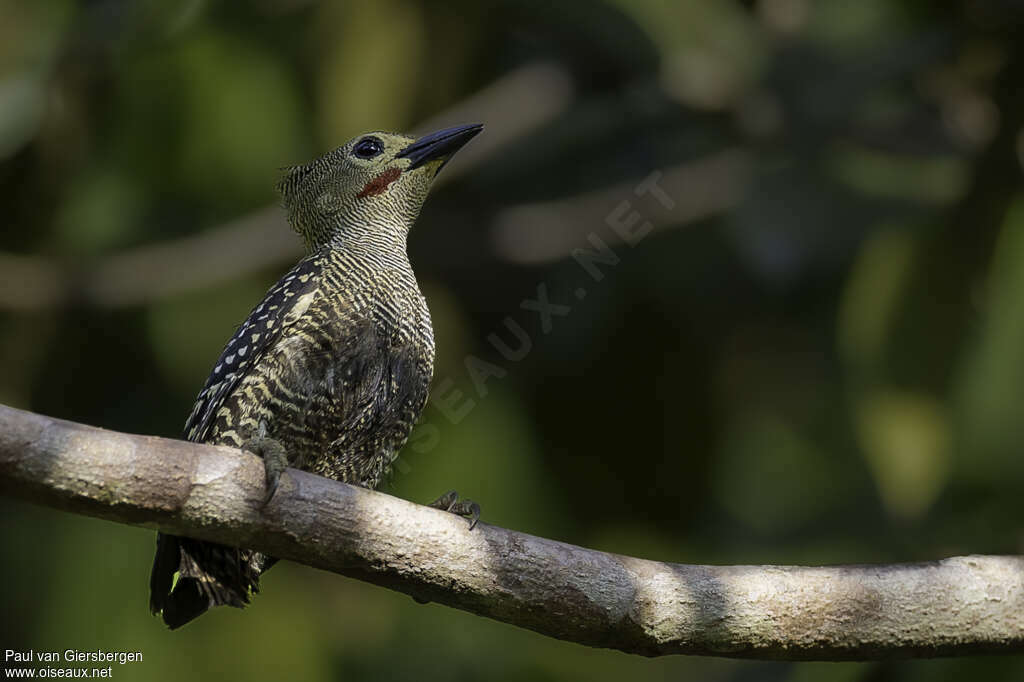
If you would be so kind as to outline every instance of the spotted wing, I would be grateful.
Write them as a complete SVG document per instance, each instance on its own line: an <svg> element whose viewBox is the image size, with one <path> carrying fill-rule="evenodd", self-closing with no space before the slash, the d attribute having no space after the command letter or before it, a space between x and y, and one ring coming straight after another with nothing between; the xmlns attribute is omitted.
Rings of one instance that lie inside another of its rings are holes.
<svg viewBox="0 0 1024 682"><path fill-rule="evenodd" d="M186 440L201 442L207 438L217 412L226 399L263 356L281 337L283 332L297 317L297 308L308 306L312 295L316 292L321 263L319 258L311 256L301 261L272 287L227 343L197 398L184 430Z"/></svg>

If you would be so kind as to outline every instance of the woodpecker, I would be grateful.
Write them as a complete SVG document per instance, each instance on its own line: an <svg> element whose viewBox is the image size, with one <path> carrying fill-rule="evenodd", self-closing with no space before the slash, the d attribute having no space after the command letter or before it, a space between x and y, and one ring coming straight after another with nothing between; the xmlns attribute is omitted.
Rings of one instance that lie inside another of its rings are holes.
<svg viewBox="0 0 1024 682"><path fill-rule="evenodd" d="M303 239L307 254L271 288L229 340L197 398L184 429L186 440L244 448L264 458L266 482L265 505L272 499L284 469L289 466L372 489L381 484L425 405L433 372L435 349L430 315L407 255L407 236L437 174L453 154L483 129L479 123L443 129L417 139L396 133L372 131L305 165L286 168L278 186L290 225ZM244 607L259 588L259 578L277 559L249 550L159 533L150 582L150 609L174 630L217 605ZM479 515L479 506L451 491L431 504L469 518L471 529Z"/></svg>

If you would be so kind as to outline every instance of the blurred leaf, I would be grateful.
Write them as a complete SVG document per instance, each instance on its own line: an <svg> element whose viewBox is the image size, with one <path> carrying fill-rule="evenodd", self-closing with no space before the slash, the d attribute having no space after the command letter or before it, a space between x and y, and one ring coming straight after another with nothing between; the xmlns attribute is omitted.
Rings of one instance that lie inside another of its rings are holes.
<svg viewBox="0 0 1024 682"><path fill-rule="evenodd" d="M991 271L983 293L983 322L960 370L956 396L963 432L963 451L959 469L963 475L984 480L999 479L1012 473L1018 480L1024 473L1024 459L1020 455L1020 444L1024 435L1024 297L1024 195L1018 197L1007 214L995 249Z"/></svg>
<svg viewBox="0 0 1024 682"><path fill-rule="evenodd" d="M75 12L75 3L70 0L47 0L43 2L25 2L18 0L0 0L0 73L10 73L27 68L32 69L51 64L58 55L65 32L71 27Z"/></svg>
<svg viewBox="0 0 1024 682"><path fill-rule="evenodd" d="M960 197L965 190L967 178L965 165L961 160L951 157L918 158L877 152L865 148L842 144L830 156L830 165L832 173L845 184L869 196L920 201L928 203L949 203Z"/></svg>
<svg viewBox="0 0 1024 682"><path fill-rule="evenodd" d="M862 53L890 37L906 25L907 9L899 3L893 3L886 0L863 0L859 2L847 2L843 0L804 0L810 9L808 32L816 42L831 50L853 54Z"/></svg>
<svg viewBox="0 0 1024 682"><path fill-rule="evenodd" d="M9 157L30 141L40 127L46 110L48 81L52 67L58 56L61 42L71 23L73 8L70 2L55 0L31 3L14 0L0 0L0 160Z"/></svg>
<svg viewBox="0 0 1024 682"><path fill-rule="evenodd" d="M868 464L873 474L883 503L891 515L904 520L915 520L924 515L943 489L949 474L951 439L950 427L943 406L935 399L921 393L878 391L867 394L862 400L857 411L858 435Z"/></svg>
<svg viewBox="0 0 1024 682"><path fill-rule="evenodd" d="M371 3L326 2L319 9L317 27L321 52L318 60L317 91L320 138L326 147L334 147L360 132L376 130L403 130L409 125L416 92L432 77L428 70L431 56L425 53L422 17L416 4L403 0L381 0Z"/></svg>
<svg viewBox="0 0 1024 682"><path fill-rule="evenodd" d="M881 228L875 230L864 242L851 268L839 310L838 341L841 357L856 370L878 370L891 325L907 283L914 254L914 238L910 230Z"/></svg>
<svg viewBox="0 0 1024 682"><path fill-rule="evenodd" d="M33 137L40 125L45 103L45 90L41 75L22 74L18 76L10 75L0 78L0 159L6 158L14 153Z"/></svg>
<svg viewBox="0 0 1024 682"><path fill-rule="evenodd" d="M667 3L656 0L645 0L641 2L617 2L619 6L637 20L658 44L662 55L661 85L668 94L691 106L716 110L732 105L750 86L765 63L765 45L751 15L734 3Z"/></svg>

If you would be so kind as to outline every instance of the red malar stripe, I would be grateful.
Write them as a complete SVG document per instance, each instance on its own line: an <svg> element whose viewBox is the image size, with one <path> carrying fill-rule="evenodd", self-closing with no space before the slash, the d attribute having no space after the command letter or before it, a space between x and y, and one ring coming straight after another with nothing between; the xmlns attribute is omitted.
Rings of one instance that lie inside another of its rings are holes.
<svg viewBox="0 0 1024 682"><path fill-rule="evenodd" d="M390 168L368 182L360 192L355 197L361 198L379 195L385 191L391 183L398 179L402 172L399 168Z"/></svg>

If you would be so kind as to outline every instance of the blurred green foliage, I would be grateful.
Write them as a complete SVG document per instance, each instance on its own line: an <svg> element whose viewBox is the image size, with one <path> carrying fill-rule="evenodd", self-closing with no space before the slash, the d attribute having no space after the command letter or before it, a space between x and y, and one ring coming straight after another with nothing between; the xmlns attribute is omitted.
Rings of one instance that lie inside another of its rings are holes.
<svg viewBox="0 0 1024 682"><path fill-rule="evenodd" d="M436 381L448 381L468 413L455 421L433 405L397 468L390 492L424 502L453 487L481 502L488 522L623 554L696 563L819 563L924 560L955 554L1021 552L1024 412L1024 67L1022 7L1013 0L963 0L947 3L836 0L480 2L261 0L255 3L0 0L0 284L0 401L113 429L176 436L221 345L298 251L273 255L229 281L146 294L128 306L104 299L87 279L119 252L199 236L272 203L278 168L306 160L367 129L410 129L538 61L552 65L572 83L568 104L438 188L411 238L410 252L434 313L439 353ZM864 664L773 664L692 658L649 660L567 644L304 567L283 563L265 576L264 591L245 612L221 608L180 632L168 633L146 610L153 533L1 500L3 648L140 650L145 661L113 672L118 679L664 679L810 681L1022 679L1020 657ZM725 150L741 151L748 173L728 206L692 216L683 201L634 248L616 242L604 218L623 200L645 215L652 204L627 190L653 171L671 172ZM585 197L600 208L592 225L553 219L550 236L598 234L622 259L595 283L569 254L524 262L536 232L511 230L515 254L494 235L519 205L575 207ZM541 88L487 115L488 134L499 135L555 93ZM543 282L553 302L572 307L548 329L520 304ZM511 341L506 317L526 328L533 346L521 361L503 360L487 336ZM51 300L23 295L55 270L66 293ZM218 254L227 265L261 253L260 241ZM502 369L482 384L466 366L472 356Z"/></svg>

